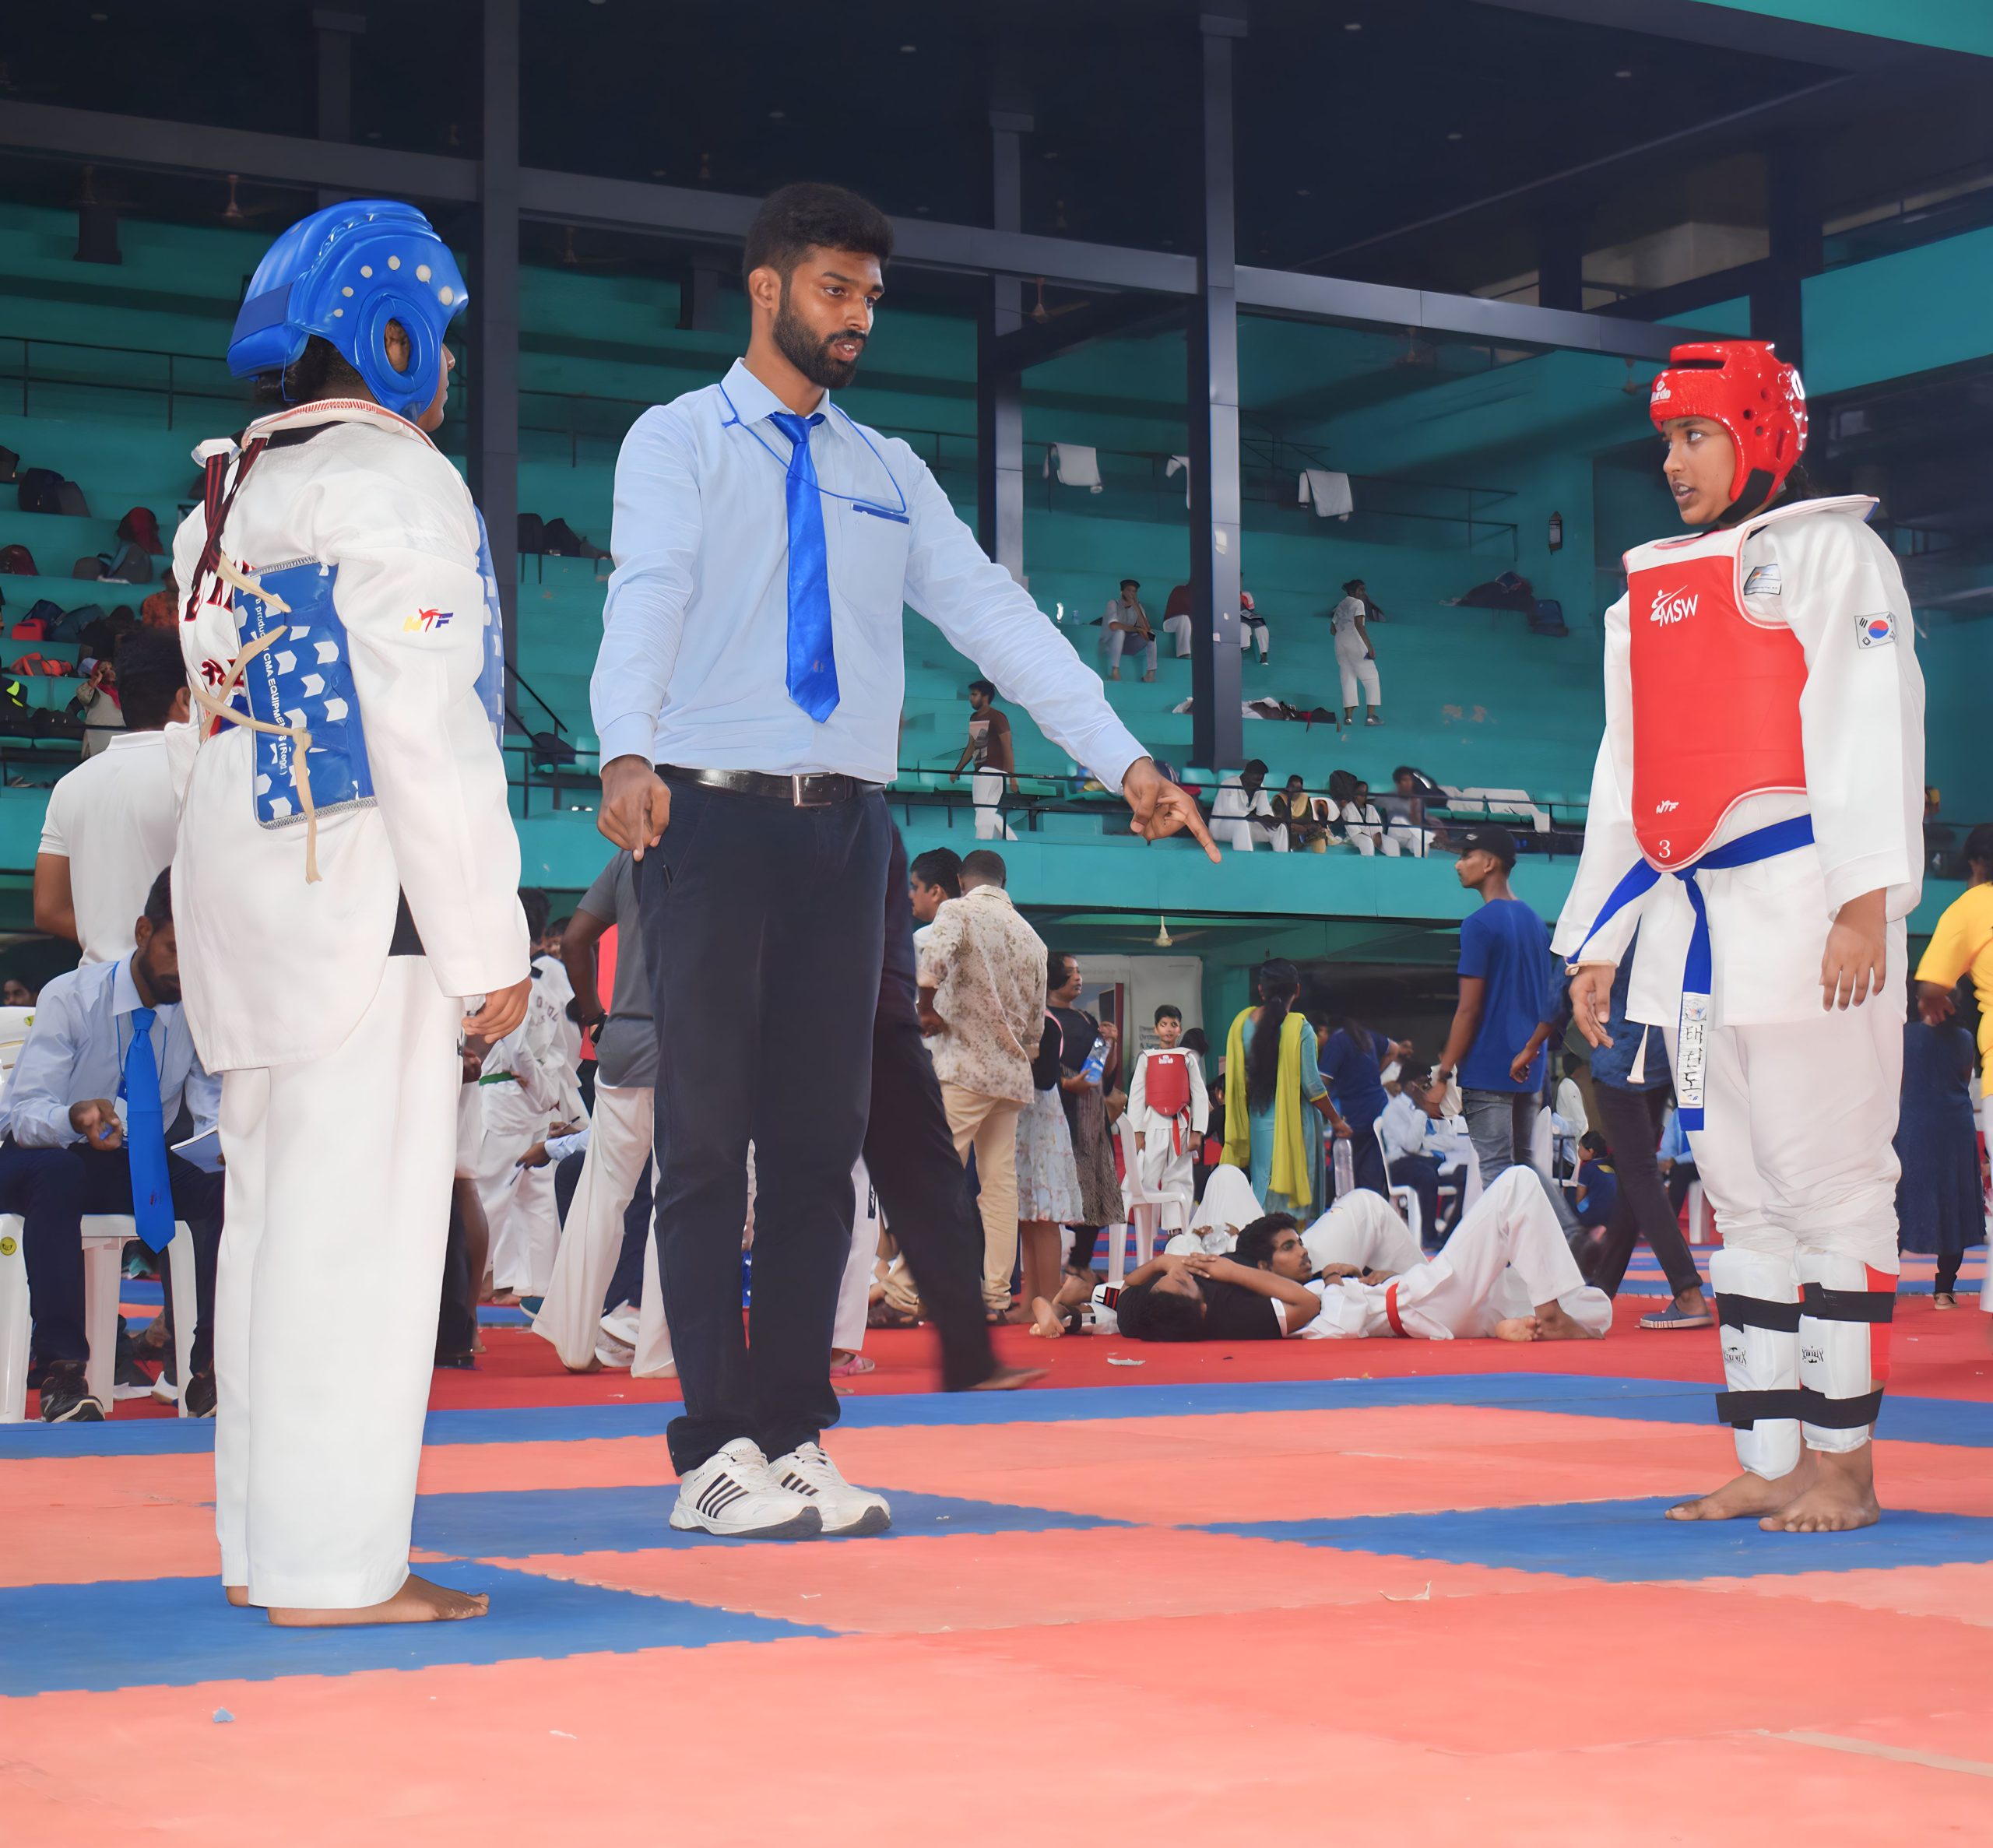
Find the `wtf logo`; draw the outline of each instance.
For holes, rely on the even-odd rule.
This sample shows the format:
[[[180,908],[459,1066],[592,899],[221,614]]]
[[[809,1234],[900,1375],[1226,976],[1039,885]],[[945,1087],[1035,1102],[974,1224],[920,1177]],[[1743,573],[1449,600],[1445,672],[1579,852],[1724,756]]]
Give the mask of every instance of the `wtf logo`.
[[[453,619],[454,613],[425,608],[404,619],[403,632],[431,633],[448,626]]]
[[[1650,620],[1657,624],[1670,625],[1685,620],[1696,613],[1699,600],[1699,596],[1678,591],[1657,595],[1650,612]]]

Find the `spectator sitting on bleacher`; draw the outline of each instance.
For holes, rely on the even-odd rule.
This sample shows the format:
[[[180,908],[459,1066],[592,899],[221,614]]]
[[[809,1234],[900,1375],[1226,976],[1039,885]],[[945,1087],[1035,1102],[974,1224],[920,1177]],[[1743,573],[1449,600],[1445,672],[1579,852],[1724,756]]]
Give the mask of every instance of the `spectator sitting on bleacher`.
[[[1239,599],[1239,645],[1243,652],[1257,644],[1260,665],[1267,665],[1269,658],[1270,632],[1264,618],[1257,613],[1255,600],[1250,592],[1242,588]]]
[[[147,628],[167,631],[177,636],[180,619],[178,585],[172,571],[169,567],[159,588],[148,594],[140,603],[139,613],[142,624]]]
[[[1176,659],[1187,659],[1191,653],[1191,591],[1188,583],[1179,583],[1172,587],[1166,601],[1162,625],[1163,631],[1175,638]]]
[[[1330,777],[1330,795],[1345,838],[1363,856],[1373,856],[1380,851],[1387,857],[1396,857],[1401,851],[1401,841],[1386,833],[1383,815],[1371,799],[1368,785],[1347,771],[1337,771]]]
[[[1102,620],[1102,648],[1109,666],[1109,680],[1120,680],[1120,662],[1124,649],[1134,648],[1144,654],[1144,682],[1155,679],[1158,645],[1147,613],[1137,596],[1141,585],[1130,578],[1121,581],[1117,598],[1109,602]]]
[[[211,1326],[223,1179],[169,1151],[167,1134],[186,1106],[196,1136],[216,1126],[220,1085],[202,1070],[182,1013],[170,870],[152,881],[133,931],[136,947],[128,957],[86,965],[48,982],[0,1109],[0,1210],[20,1215],[33,1320],[33,1351],[47,1365],[40,1392],[40,1418],[47,1422],[100,1421],[104,1410],[87,1392],[82,1215],[131,1214],[146,1245],[162,1252],[183,1217],[195,1240],[198,1305],[192,1375],[183,1384],[189,1412],[203,1417],[214,1410]]]
[[[1326,851],[1328,829],[1314,799],[1307,793],[1302,776],[1298,772],[1289,776],[1283,794],[1274,799],[1273,806],[1276,817],[1286,824],[1290,851],[1323,852]]]
[[[1264,761],[1256,758],[1246,764],[1239,773],[1225,775],[1216,794],[1211,813],[1212,836],[1238,852],[1251,852],[1257,841],[1264,840],[1276,853],[1289,851],[1288,827],[1277,818],[1272,800],[1263,787],[1268,768]]]
[[[1427,820],[1427,809],[1444,801],[1443,792],[1425,773],[1407,765],[1400,765],[1393,771],[1394,793],[1376,798],[1376,805],[1387,826],[1387,838],[1397,842],[1401,851],[1415,857],[1424,857],[1431,845],[1444,844],[1445,831],[1437,822]]]
[[[51,794],[33,870],[33,915],[37,929],[79,943],[86,964],[118,959],[135,947],[134,925],[154,877],[173,858],[178,808],[167,760],[165,726],[187,718],[189,696],[178,635],[143,630],[126,638],[118,655],[125,728],[109,736],[105,749],[62,776]]]

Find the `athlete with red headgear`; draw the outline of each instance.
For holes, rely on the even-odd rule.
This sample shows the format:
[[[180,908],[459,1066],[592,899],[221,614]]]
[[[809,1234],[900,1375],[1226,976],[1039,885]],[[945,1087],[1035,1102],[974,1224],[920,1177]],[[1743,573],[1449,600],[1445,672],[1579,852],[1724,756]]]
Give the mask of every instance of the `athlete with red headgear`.
[[[1908,915],[1920,896],[1924,694],[1907,596],[1893,555],[1867,525],[1869,497],[1815,498],[1799,465],[1808,424],[1801,378],[1766,343],[1735,341],[1678,346],[1654,384],[1650,414],[1666,441],[1664,473],[1690,536],[1657,539],[1626,554],[1628,592],[1605,616],[1606,729],[1597,761],[1582,861],[1554,940],[1573,969],[1571,996],[1581,1031],[1602,1046],[1615,966],[1640,929],[1627,1014],[1663,1030],[1681,1113],[1724,1243],[1711,1260],[1727,1379],[1717,1416],[1734,1426],[1742,1474],[1720,1490],[1669,1511],[1678,1520],[1757,1517],[1769,1530],[1830,1532],[1876,1520],[1870,1435],[1882,1395],[1898,1267],[1894,1190]]]

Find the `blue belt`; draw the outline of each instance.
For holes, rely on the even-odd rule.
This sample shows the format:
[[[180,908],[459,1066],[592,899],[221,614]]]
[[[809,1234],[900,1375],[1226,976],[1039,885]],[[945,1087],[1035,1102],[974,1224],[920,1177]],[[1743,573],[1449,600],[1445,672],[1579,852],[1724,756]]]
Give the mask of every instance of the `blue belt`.
[[[1692,865],[1669,870],[1685,885],[1695,918],[1683,970],[1678,1038],[1677,1105],[1678,1122],[1685,1133],[1703,1129],[1703,1080],[1705,1042],[1713,971],[1712,946],[1706,904],[1695,876],[1702,870],[1734,869],[1770,859],[1812,843],[1815,836],[1810,816],[1801,816],[1756,829],[1707,853]],[[1576,964],[1589,942],[1620,910],[1654,887],[1663,873],[1643,860],[1634,865],[1615,887],[1580,945],[1569,960]]]

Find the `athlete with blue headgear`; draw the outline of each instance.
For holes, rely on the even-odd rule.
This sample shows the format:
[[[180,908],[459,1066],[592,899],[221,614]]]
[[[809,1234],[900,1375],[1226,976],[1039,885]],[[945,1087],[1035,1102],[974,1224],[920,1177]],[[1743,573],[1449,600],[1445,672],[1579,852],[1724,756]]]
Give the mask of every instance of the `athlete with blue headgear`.
[[[265,1606],[273,1622],[325,1625],[476,1616],[485,1603],[409,1575],[409,1549],[416,1474],[434,1350],[455,1151],[459,1028],[472,996],[472,1031],[494,1041],[519,1024],[531,987],[517,845],[493,715],[503,658],[489,550],[466,484],[428,438],[442,421],[451,360],[445,340],[466,293],[452,255],[420,212],[394,201],[360,200],[318,211],[279,237],[252,277],[227,353],[267,407],[237,437],[200,444],[206,494],[175,537],[176,576],[187,588],[180,635],[199,712],[175,741],[186,783],[174,874],[187,1011],[208,1069],[220,1073],[230,1235],[216,1290],[217,1527],[230,1600]],[[300,1359],[320,1334],[328,1303],[360,1306],[343,1326],[338,1390]]]

